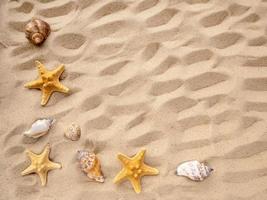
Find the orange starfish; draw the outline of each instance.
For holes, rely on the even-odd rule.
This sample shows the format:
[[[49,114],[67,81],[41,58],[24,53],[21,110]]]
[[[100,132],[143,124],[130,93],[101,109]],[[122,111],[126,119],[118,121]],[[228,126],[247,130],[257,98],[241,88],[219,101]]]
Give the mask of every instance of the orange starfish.
[[[159,171],[155,168],[153,168],[145,164],[144,161],[145,150],[142,150],[138,153],[134,156],[135,157],[130,158],[125,155],[121,154],[118,154],[118,159],[122,162],[123,166],[123,168],[117,175],[114,179],[114,183],[118,183],[126,179],[128,179],[131,183],[136,193],[140,193],[141,191],[141,177],[147,175],[155,175],[159,174]]]
[[[33,89],[40,89],[42,92],[42,97],[41,104],[42,106],[46,105],[53,92],[57,92],[68,93],[69,91],[70,90],[59,82],[59,79],[64,70],[64,65],[61,65],[59,66],[55,69],[51,71],[47,70],[44,66],[43,64],[42,64],[38,61],[35,62],[38,69],[39,74],[39,78],[36,80],[29,82],[26,84],[25,85],[26,88]]]

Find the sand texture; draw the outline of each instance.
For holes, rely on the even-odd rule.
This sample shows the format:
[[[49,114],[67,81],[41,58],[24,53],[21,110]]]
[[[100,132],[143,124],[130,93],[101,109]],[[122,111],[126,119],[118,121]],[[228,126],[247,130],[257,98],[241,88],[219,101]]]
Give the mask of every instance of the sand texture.
[[[0,200],[90,200],[179,200],[267,200],[267,132],[266,128],[267,112],[267,0],[57,0],[1,0],[0,5],[0,112]],[[128,181],[117,186],[111,182],[122,167],[116,156],[119,151],[130,156],[142,148],[147,148],[146,163],[160,170],[160,175],[142,178],[142,194],[136,195]],[[54,93],[45,108],[40,105],[41,91],[25,89],[22,85],[38,77],[34,60],[41,60],[49,70],[64,62],[66,70],[62,76],[61,82],[72,90],[69,95]],[[38,175],[20,176],[21,171],[30,164],[24,152],[27,148],[39,154],[48,141],[52,146],[51,159],[62,164],[63,168],[49,172],[47,187],[41,187]],[[104,184],[89,182],[87,177],[80,171],[76,159],[76,151],[85,148],[87,140],[95,142],[106,180]],[[193,182],[185,178],[173,175],[178,163],[192,159],[207,161],[215,170],[211,177],[200,183]],[[37,47],[28,42],[23,31],[25,24],[33,17],[38,17],[51,24],[52,32],[43,46]],[[57,119],[49,134],[37,140],[25,138],[22,134],[36,118],[51,116]],[[80,124],[83,133],[79,141],[73,142],[64,138],[64,129],[73,122]]]

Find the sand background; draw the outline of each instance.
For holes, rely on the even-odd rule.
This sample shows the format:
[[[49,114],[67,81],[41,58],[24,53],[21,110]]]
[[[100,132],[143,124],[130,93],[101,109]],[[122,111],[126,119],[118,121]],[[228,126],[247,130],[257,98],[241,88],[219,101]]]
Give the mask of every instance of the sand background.
[[[119,200],[127,199],[156,200],[192,199],[196,200],[262,200],[267,198],[267,141],[266,130],[267,106],[267,0],[93,0],[24,0],[10,1],[2,0],[0,4],[0,102],[0,172],[0,199],[55,200],[71,199],[76,200],[98,199]],[[116,187],[111,181],[121,168],[115,154],[122,152],[130,156],[136,153],[140,148],[147,148],[146,162],[160,170],[160,176],[146,177],[142,180],[143,192],[136,196],[128,181]],[[40,106],[41,91],[24,89],[23,84],[38,77],[34,63],[35,60],[40,60],[50,69],[61,63],[65,63],[66,71],[61,82],[72,90],[70,95],[55,93],[45,108]],[[30,163],[23,151],[27,148],[37,153],[41,151],[48,141],[52,145],[51,159],[64,165],[61,170],[54,170],[49,173],[47,187],[41,187],[39,177],[32,175],[21,177],[20,172]],[[76,150],[85,148],[86,139],[95,141],[106,179],[105,184],[89,183],[87,178],[78,168],[75,156]],[[174,175],[177,164],[191,159],[206,160],[215,170],[212,176],[202,183],[196,183]],[[24,26],[33,17],[38,17],[45,20],[51,25],[52,33],[42,47],[35,47],[26,40],[23,31]],[[58,120],[48,134],[36,141],[23,138],[22,134],[36,118],[53,116]],[[64,129],[73,122],[80,124],[82,131],[82,137],[77,143],[63,138]]]

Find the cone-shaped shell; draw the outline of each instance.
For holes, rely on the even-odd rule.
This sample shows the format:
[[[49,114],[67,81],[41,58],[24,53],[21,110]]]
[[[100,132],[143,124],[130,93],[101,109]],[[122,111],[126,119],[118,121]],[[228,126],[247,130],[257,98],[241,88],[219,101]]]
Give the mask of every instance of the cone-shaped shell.
[[[78,153],[78,159],[80,166],[81,170],[85,173],[86,173],[89,178],[97,182],[101,182],[102,183],[104,182],[104,178],[101,168],[100,162],[96,155],[92,152],[90,152],[86,150],[79,150]]]
[[[49,35],[51,31],[50,27],[48,23],[42,20],[38,19],[33,19],[28,23],[26,24],[25,29],[26,38],[31,42],[36,45],[40,45],[46,40]]]
[[[202,181],[210,175],[213,170],[213,169],[209,167],[203,163],[198,162],[200,161],[193,160],[192,161],[188,161],[180,164],[177,168],[177,175],[180,176],[184,176],[192,180],[197,181]]]

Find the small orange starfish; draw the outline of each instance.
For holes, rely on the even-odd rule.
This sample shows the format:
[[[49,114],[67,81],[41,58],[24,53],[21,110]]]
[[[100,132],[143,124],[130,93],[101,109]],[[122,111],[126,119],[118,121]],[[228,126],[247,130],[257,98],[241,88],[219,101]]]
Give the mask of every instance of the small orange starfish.
[[[61,65],[59,66],[55,69],[51,71],[47,70],[44,66],[43,64],[38,61],[35,62],[38,69],[39,74],[39,78],[36,80],[29,82],[25,84],[25,87],[31,89],[40,89],[42,92],[42,97],[41,104],[42,106],[46,105],[53,92],[57,92],[68,93],[69,91],[70,90],[59,82],[59,79],[64,70],[64,65]]]
[[[117,175],[114,179],[114,183],[118,183],[126,179],[128,179],[131,183],[136,193],[140,193],[141,191],[141,177],[147,175],[158,175],[159,171],[155,168],[153,168],[145,164],[144,161],[145,150],[141,150],[141,151],[134,156],[135,157],[130,158],[125,155],[121,154],[118,154],[118,159],[122,162],[123,166],[123,168]]]

